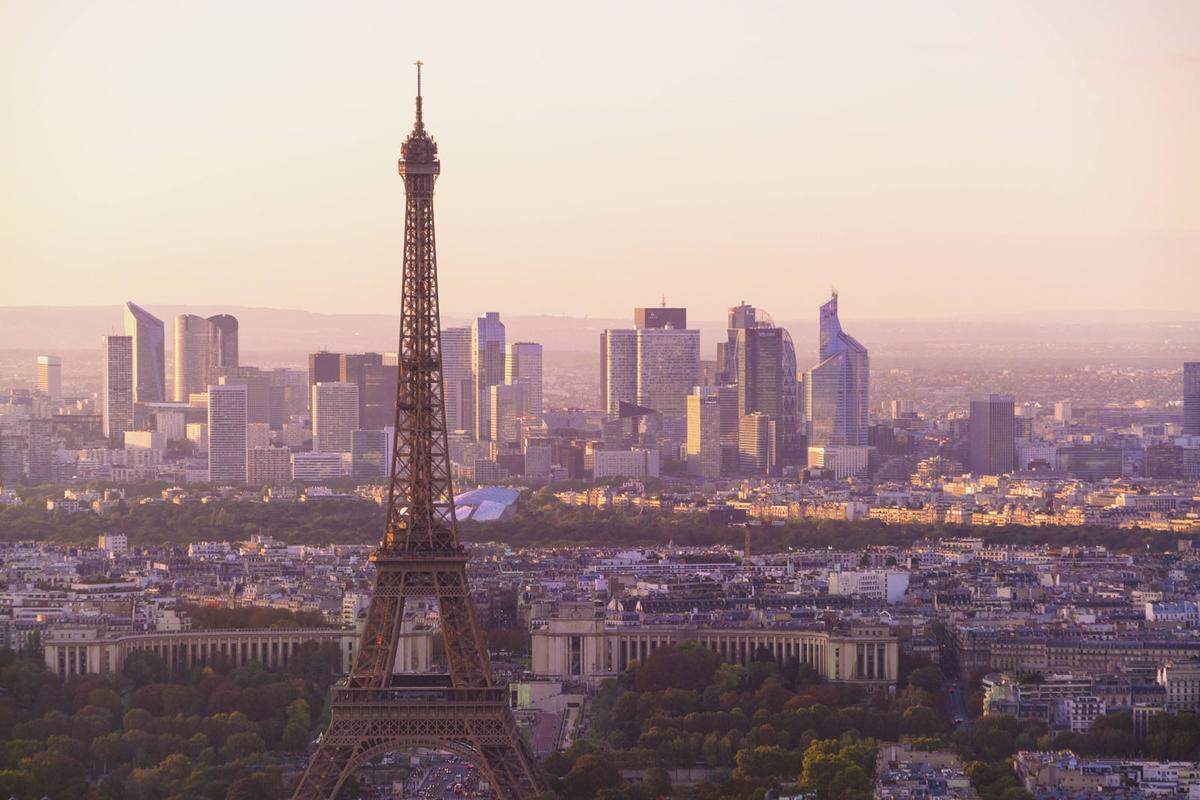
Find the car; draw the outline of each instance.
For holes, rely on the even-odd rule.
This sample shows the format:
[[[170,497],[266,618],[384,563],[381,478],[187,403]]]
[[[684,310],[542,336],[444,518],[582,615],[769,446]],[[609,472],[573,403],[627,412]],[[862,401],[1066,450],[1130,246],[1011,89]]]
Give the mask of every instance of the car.
[[[957,716],[954,718],[954,722],[957,726],[958,725],[962,724],[965,720],[962,716]]]

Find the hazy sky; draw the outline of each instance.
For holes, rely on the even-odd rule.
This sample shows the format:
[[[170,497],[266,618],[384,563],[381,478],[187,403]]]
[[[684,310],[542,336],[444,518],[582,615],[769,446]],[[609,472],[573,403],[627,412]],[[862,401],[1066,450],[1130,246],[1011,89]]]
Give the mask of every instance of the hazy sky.
[[[621,316],[662,296],[709,320],[742,298],[786,319],[812,315],[833,284],[841,292],[843,317],[904,317],[1011,310],[1156,308],[1195,311],[1200,293],[1200,2],[1006,0],[959,2],[479,2],[42,2],[0,1],[0,305],[195,302],[339,311],[394,311],[398,308],[403,194],[394,159],[412,120],[413,59],[425,60],[426,118],[444,161],[436,199],[443,307],[452,310]]]

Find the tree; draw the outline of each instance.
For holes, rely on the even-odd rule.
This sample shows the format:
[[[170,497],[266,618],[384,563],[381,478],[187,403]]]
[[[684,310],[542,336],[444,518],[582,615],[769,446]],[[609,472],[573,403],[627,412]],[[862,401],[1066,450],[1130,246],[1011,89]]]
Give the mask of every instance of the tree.
[[[695,690],[702,690],[709,684],[720,663],[719,658],[709,650],[693,644],[655,648],[638,669],[635,681],[636,688],[642,692],[656,692],[671,688]]]
[[[143,687],[150,684],[163,682],[167,674],[167,668],[162,658],[157,654],[149,650],[135,650],[126,656],[123,667],[123,673],[138,687]]]
[[[282,744],[285,749],[292,751],[301,751],[306,748],[309,740],[309,732],[312,725],[309,704],[304,699],[297,699],[288,706],[286,712],[286,719],[282,734]]]
[[[224,757],[230,761],[236,761],[262,752],[265,748],[265,743],[259,734],[247,731],[233,734],[227,737],[221,750]]]
[[[597,753],[588,753],[578,758],[564,778],[562,784],[562,796],[568,800],[590,800],[603,790],[615,788],[621,783],[620,775],[614,764],[604,755]]]

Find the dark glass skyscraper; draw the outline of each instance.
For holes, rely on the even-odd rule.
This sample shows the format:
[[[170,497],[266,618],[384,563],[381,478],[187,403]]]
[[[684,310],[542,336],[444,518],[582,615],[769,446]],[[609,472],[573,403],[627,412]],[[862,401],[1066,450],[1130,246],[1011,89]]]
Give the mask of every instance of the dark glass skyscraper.
[[[976,475],[999,475],[1011,472],[1015,469],[1015,427],[1014,398],[1010,395],[993,394],[985,398],[973,399],[970,405],[969,462],[971,472]]]
[[[142,403],[162,402],[167,399],[165,388],[165,329],[161,320],[132,302],[127,302],[124,311],[124,321],[125,335],[132,337],[134,401]]]
[[[868,426],[869,357],[867,349],[842,329],[838,314],[838,298],[836,292],[820,310],[819,355],[821,361],[807,373],[805,381],[806,400],[805,407],[808,420],[809,446],[864,446],[868,444]]]
[[[1184,366],[1183,378],[1184,382],[1184,395],[1183,399],[1184,413],[1183,431],[1185,435],[1200,436],[1200,362],[1186,362]]]
[[[239,366],[239,324],[237,318],[228,314],[218,314],[206,319],[213,326],[214,348],[213,358],[214,362],[213,367],[228,368]]]

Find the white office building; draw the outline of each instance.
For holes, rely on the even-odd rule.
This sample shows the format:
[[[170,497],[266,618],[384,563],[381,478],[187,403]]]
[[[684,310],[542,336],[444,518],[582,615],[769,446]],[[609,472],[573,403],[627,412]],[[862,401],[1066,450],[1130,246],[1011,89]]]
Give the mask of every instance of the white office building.
[[[543,416],[543,350],[541,344],[528,342],[515,342],[510,345],[506,366],[506,384],[522,386],[523,415],[539,419]]]
[[[132,427],[134,407],[133,390],[133,361],[132,336],[103,336],[102,343],[102,385],[100,401],[104,435],[112,441],[122,443],[124,432]]]
[[[900,603],[906,594],[909,582],[909,573],[901,570],[856,570],[854,571],[834,571],[829,574],[829,594],[859,597],[870,599],[883,600],[890,604]]]
[[[472,332],[469,327],[443,329],[441,333],[441,345],[443,386],[447,431],[464,430],[474,435],[474,384],[472,364]]]
[[[62,399],[62,362],[60,357],[51,355],[38,355],[37,360],[37,380],[38,390],[49,397],[49,399],[56,402]]]
[[[722,461],[721,424],[721,410],[718,388],[697,386],[687,398],[687,462],[689,475],[701,478],[720,478]]]
[[[247,478],[247,391],[245,385],[210,385],[208,389],[208,446],[209,482],[244,484]]]

